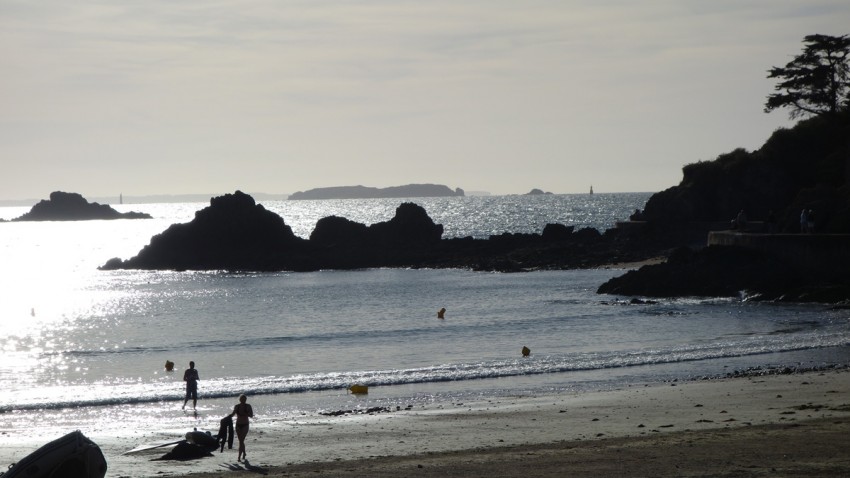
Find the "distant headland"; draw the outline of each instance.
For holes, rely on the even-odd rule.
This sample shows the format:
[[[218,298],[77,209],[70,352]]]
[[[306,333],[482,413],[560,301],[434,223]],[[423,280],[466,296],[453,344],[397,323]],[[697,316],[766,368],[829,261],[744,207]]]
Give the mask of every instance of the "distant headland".
[[[361,185],[318,188],[297,192],[289,196],[290,200],[349,199],[394,198],[433,197],[461,197],[465,195],[464,191],[459,188],[453,190],[444,185],[430,184],[410,184],[406,185],[384,188],[366,187]]]
[[[30,211],[19,217],[10,221],[68,221],[91,220],[132,219],[148,219],[152,218],[149,214],[138,212],[121,213],[107,205],[94,202],[90,203],[80,194],[57,191],[50,194],[49,200],[43,200],[33,206]]]

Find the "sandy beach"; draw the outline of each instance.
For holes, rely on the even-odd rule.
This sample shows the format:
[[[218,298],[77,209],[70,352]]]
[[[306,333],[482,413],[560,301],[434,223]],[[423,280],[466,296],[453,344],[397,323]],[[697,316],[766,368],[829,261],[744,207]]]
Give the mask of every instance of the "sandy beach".
[[[93,436],[108,459],[110,477],[198,476],[203,478],[259,475],[295,477],[302,476],[589,476],[850,476],[850,370],[841,370],[657,384],[594,393],[564,393],[538,397],[520,396],[503,400],[329,416],[307,416],[294,420],[277,420],[257,414],[247,442],[248,463],[236,462],[236,448],[204,458],[185,461],[156,461],[170,446],[130,455],[121,454],[139,444],[139,437],[110,438]],[[0,458],[8,464],[31,451],[3,445]],[[169,440],[175,436],[164,434],[144,437],[146,441]]]

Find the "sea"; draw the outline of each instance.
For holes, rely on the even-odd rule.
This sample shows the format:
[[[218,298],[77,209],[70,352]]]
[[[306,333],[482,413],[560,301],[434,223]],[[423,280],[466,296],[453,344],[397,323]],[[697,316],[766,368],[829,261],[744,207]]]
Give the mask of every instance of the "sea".
[[[393,409],[512,397],[584,392],[682,380],[714,378],[741,370],[833,366],[850,364],[850,310],[825,305],[751,302],[740,298],[686,298],[643,300],[595,293],[599,285],[631,267],[623,264],[594,269],[513,273],[478,272],[464,269],[376,269],[295,273],[230,273],[223,271],[102,271],[97,268],[113,257],[130,258],[172,224],[189,222],[207,203],[112,204],[115,210],[149,212],[150,220],[0,222],[0,417],[3,440],[43,440],[77,429],[100,436],[116,436],[141,430],[218,429],[218,420],[232,409],[239,394],[247,394],[261,421],[381,408]],[[650,193],[598,194],[260,202],[265,208],[276,213],[301,237],[308,237],[319,218],[335,215],[366,224],[389,220],[403,201],[422,205],[434,221],[444,226],[444,237],[484,237],[504,233],[540,233],[548,222],[605,230],[644,205]],[[194,360],[200,376],[197,410],[183,410],[183,370]],[[11,219],[28,212],[28,207],[0,207],[0,218]],[[351,394],[347,388],[354,384],[368,386],[368,394]],[[436,317],[440,308],[447,309],[443,320]]]

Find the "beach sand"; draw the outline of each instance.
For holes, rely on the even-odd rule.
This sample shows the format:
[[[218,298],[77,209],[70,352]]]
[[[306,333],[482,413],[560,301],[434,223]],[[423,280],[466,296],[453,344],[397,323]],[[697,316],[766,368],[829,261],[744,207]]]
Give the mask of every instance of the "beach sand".
[[[557,476],[850,476],[850,370],[839,370],[658,384],[591,393],[564,393],[535,397],[526,396],[488,401],[335,416],[306,416],[288,421],[263,418],[259,409],[247,441],[249,463],[236,462],[236,448],[204,458],[186,461],[155,461],[168,447],[132,455],[120,454],[139,444],[131,438],[95,438],[108,458],[110,477],[143,477],[188,476],[205,478],[261,475],[287,477],[383,476],[387,477],[490,476],[552,477]],[[10,461],[5,446],[0,459]],[[148,439],[171,439],[165,435]]]

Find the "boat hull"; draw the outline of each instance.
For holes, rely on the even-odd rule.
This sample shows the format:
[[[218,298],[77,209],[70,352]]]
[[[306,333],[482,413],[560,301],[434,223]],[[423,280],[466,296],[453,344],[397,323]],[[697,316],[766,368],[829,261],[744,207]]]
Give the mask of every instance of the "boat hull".
[[[65,477],[88,478],[103,478],[107,470],[106,460],[98,445],[86,437],[79,431],[75,431],[48,443],[44,445],[12,466],[5,472],[1,474],[2,478],[52,478]]]

